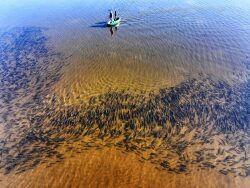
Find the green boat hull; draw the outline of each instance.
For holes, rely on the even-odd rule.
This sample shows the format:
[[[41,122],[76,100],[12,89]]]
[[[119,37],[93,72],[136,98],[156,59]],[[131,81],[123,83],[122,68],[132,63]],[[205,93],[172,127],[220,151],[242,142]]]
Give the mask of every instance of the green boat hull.
[[[109,26],[118,26],[116,25],[120,24],[121,20],[120,17],[118,20],[112,21],[108,21],[107,24]]]

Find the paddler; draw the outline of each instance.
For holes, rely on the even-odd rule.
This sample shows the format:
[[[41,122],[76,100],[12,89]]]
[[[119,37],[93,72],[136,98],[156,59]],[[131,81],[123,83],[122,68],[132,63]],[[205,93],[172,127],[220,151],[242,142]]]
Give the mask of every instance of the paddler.
[[[113,14],[111,9],[109,17],[112,22],[113,20]]]
[[[115,20],[117,20],[117,12],[115,10]]]

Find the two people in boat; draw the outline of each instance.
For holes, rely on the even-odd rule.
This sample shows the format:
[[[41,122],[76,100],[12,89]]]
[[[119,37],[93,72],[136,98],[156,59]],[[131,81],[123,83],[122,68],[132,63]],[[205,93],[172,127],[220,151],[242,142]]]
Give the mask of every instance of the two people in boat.
[[[109,17],[111,21],[115,21],[119,19],[119,17],[117,17],[117,11],[114,12],[114,16],[112,11],[111,9]]]
[[[110,18],[111,23],[115,21],[119,20],[119,17],[117,17],[117,11],[114,12],[114,15],[111,9],[109,16],[109,20]],[[110,26],[110,30],[111,36],[115,33],[113,32],[116,31],[117,31],[117,25],[113,27],[113,25],[112,27],[110,23],[111,28]],[[113,29],[114,27],[114,30]]]

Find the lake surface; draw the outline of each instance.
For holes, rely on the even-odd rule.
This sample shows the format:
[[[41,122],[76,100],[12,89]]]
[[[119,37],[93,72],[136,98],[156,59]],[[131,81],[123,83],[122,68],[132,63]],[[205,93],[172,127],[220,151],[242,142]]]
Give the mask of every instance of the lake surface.
[[[250,2],[246,0],[223,0],[219,2],[204,0],[177,0],[169,1],[137,0],[91,1],[67,0],[43,1],[28,0],[22,1],[13,0],[0,2],[0,187],[205,187],[250,187]],[[116,9],[122,20],[121,24],[115,28],[105,27],[110,9]]]

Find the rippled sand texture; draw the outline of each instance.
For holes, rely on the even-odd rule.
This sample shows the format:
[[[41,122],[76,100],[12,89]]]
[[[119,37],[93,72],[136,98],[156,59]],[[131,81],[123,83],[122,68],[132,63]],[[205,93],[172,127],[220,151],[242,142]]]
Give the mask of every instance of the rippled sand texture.
[[[238,177],[220,175],[213,170],[205,171],[194,171],[191,175],[181,174],[171,174],[167,172],[158,170],[151,164],[147,162],[138,162],[138,158],[135,154],[127,152],[122,152],[119,150],[112,148],[108,148],[101,150],[93,149],[95,148],[71,156],[71,151],[67,159],[48,168],[46,165],[41,165],[33,170],[17,175],[12,175],[2,181],[2,185],[8,185],[11,187],[125,187],[196,187],[204,187],[204,183],[208,187],[248,187],[249,183],[249,179]]]
[[[120,11],[124,18],[124,22],[115,34],[111,37],[107,28],[103,28],[101,23],[96,25],[87,24],[87,28],[83,27],[77,28],[74,32],[66,30],[74,36],[67,35],[67,39],[59,41],[57,46],[61,46],[62,51],[72,51],[72,45],[76,51],[73,51],[70,65],[64,71],[62,79],[57,84],[57,93],[62,96],[71,104],[84,99],[112,90],[132,90],[157,91],[164,87],[171,87],[181,83],[190,77],[195,77],[201,73],[210,75],[214,78],[225,80],[232,84],[238,84],[248,80],[249,73],[242,64],[249,55],[250,48],[249,33],[249,15],[242,10],[235,8],[231,9],[225,6],[224,8],[204,8],[202,7],[172,8],[160,6],[155,8],[144,7],[141,9],[132,11],[127,7]],[[94,15],[93,23],[98,22],[98,20]],[[139,7],[143,3],[137,2]],[[65,41],[69,42],[65,46]]]
[[[92,177],[91,168],[99,168],[105,171],[105,166],[99,167],[93,166],[87,171],[77,171],[78,164],[75,160],[80,160],[83,167],[93,164],[85,161],[100,160],[111,147],[106,163],[116,169],[122,168],[123,177],[117,176],[124,184],[128,182],[135,186],[140,180],[126,179],[126,171],[130,177],[132,172],[127,172],[123,162],[131,159],[131,164],[127,164],[135,173],[137,178],[145,179],[146,175],[152,173],[155,177],[159,172],[159,180],[154,180],[161,186],[175,186],[178,181],[181,185],[189,182],[176,180],[184,176],[193,177],[190,186],[199,185],[201,182],[194,178],[203,174],[203,172],[211,173],[211,181],[218,176],[223,180],[222,175],[237,179],[229,185],[233,186],[242,176],[242,182],[246,183],[250,174],[249,147],[250,142],[249,131],[250,87],[249,81],[234,87],[223,81],[214,80],[202,74],[199,79],[191,79],[171,88],[164,88],[155,93],[147,94],[143,92],[139,94],[123,91],[111,91],[92,98],[87,103],[83,102],[79,105],[65,105],[63,98],[47,94],[47,90],[60,74],[56,74],[60,65],[63,61],[58,58],[59,54],[51,54],[52,50],[47,50],[46,41],[42,34],[42,28],[17,28],[3,35],[1,39],[8,39],[8,35],[15,34],[14,40],[3,40],[5,48],[3,54],[5,64],[1,64],[1,71],[9,75],[7,82],[2,76],[2,94],[3,104],[10,109],[2,114],[3,120],[1,124],[5,131],[1,140],[1,166],[3,185],[11,185],[16,186],[20,182],[27,183],[32,187],[41,174],[53,173],[58,168],[54,167],[63,163],[62,172],[71,162],[77,166],[71,166],[73,172],[72,176],[77,179],[80,173]],[[14,103],[15,98],[23,98],[22,86],[31,89],[29,102],[19,100],[19,104]],[[101,172],[96,180],[90,180],[95,186],[100,180],[104,185],[116,186],[115,179],[101,180],[103,176]],[[17,63],[24,63],[6,69],[6,66],[10,66],[8,53],[13,52]],[[25,59],[31,55],[38,59],[34,65],[26,67]],[[18,81],[14,81],[11,88],[12,75],[17,77],[20,73],[14,71],[19,67],[24,68],[19,72],[24,75]],[[26,111],[21,119],[15,118],[15,114],[11,113],[12,108],[18,108],[18,112]],[[161,184],[161,179],[166,175],[174,179],[172,184]],[[46,70],[48,65],[47,61],[55,62],[52,76]],[[46,186],[58,186],[56,174]],[[140,169],[145,164],[145,176],[140,174],[136,168]],[[38,80],[35,89],[31,82],[34,77]],[[30,182],[29,173],[34,172],[34,181]],[[59,178],[61,182],[68,182],[68,178]],[[32,71],[36,72],[35,76],[27,76]],[[44,85],[46,78],[51,78],[49,83]],[[25,45],[33,47],[27,51]],[[39,91],[39,84],[45,88]],[[18,41],[23,41],[18,49]],[[196,175],[191,176],[198,171],[203,171]],[[145,186],[150,186],[146,179]],[[4,100],[6,96],[10,96],[8,100]],[[39,71],[48,74],[38,74]],[[27,123],[22,123],[23,118]],[[81,180],[79,184],[85,184]],[[34,71],[38,67],[38,71]],[[116,173],[115,169],[112,173]]]
[[[91,147],[107,147],[114,146],[123,148],[128,151],[137,153],[143,160],[147,160],[170,172],[177,173],[191,173],[189,167],[195,165],[200,169],[213,168],[217,167],[219,172],[225,174],[232,173],[236,175],[248,177],[249,173],[249,132],[249,84],[247,83],[234,90],[224,82],[217,82],[208,79],[200,81],[191,80],[171,89],[163,89],[157,94],[151,94],[147,97],[143,95],[132,95],[125,92],[109,92],[96,98],[91,98],[88,104],[82,104],[78,106],[71,106],[63,107],[63,103],[58,105],[55,96],[48,100],[43,109],[36,112],[40,115],[31,118],[32,128],[26,129],[26,135],[13,147],[6,147],[3,143],[4,159],[2,163],[7,173],[16,167],[20,167],[18,171],[24,171],[35,166],[48,157],[57,160],[64,159],[63,154],[56,149],[61,145],[69,145],[69,150],[73,149],[70,145],[74,142],[81,140],[81,144],[84,149]],[[18,150],[12,155],[7,155],[12,150]],[[24,160],[15,160],[20,157]]]
[[[38,6],[43,14],[53,15],[56,22],[50,21],[37,13],[37,20],[26,17],[28,25],[44,25],[48,27],[13,27],[13,21],[0,31],[0,187],[222,187],[249,187],[250,183],[250,67],[250,22],[247,9],[225,2],[222,9],[198,1],[173,4],[160,1],[148,3],[142,0],[134,2],[134,7],[126,1],[112,2],[101,2],[95,6],[89,2],[74,4],[76,8],[67,3],[52,11],[44,12],[43,2]],[[112,36],[100,20],[105,18],[98,15],[106,15],[108,9],[111,5],[120,8],[119,12],[124,18],[123,23]],[[27,10],[34,13],[34,6]]]
[[[43,33],[45,29],[33,27],[25,27],[23,28],[15,28],[1,34],[0,40],[1,46],[0,56],[1,60],[0,69],[0,86],[1,90],[0,94],[1,114],[0,118],[1,126],[1,139],[0,143],[1,145],[0,149],[1,153],[1,168],[2,166],[3,160],[11,160],[8,155],[3,158],[4,153],[10,154],[8,150],[5,150],[5,145],[14,150],[20,150],[13,144],[16,142],[23,142],[28,129],[32,129],[32,125],[31,118],[39,114],[34,115],[36,111],[39,111],[45,95],[49,93],[50,88],[59,78],[59,72],[61,64],[61,60],[58,55],[54,53],[46,44],[47,39]],[[10,166],[5,169],[11,168]],[[23,160],[19,158],[21,162]]]

